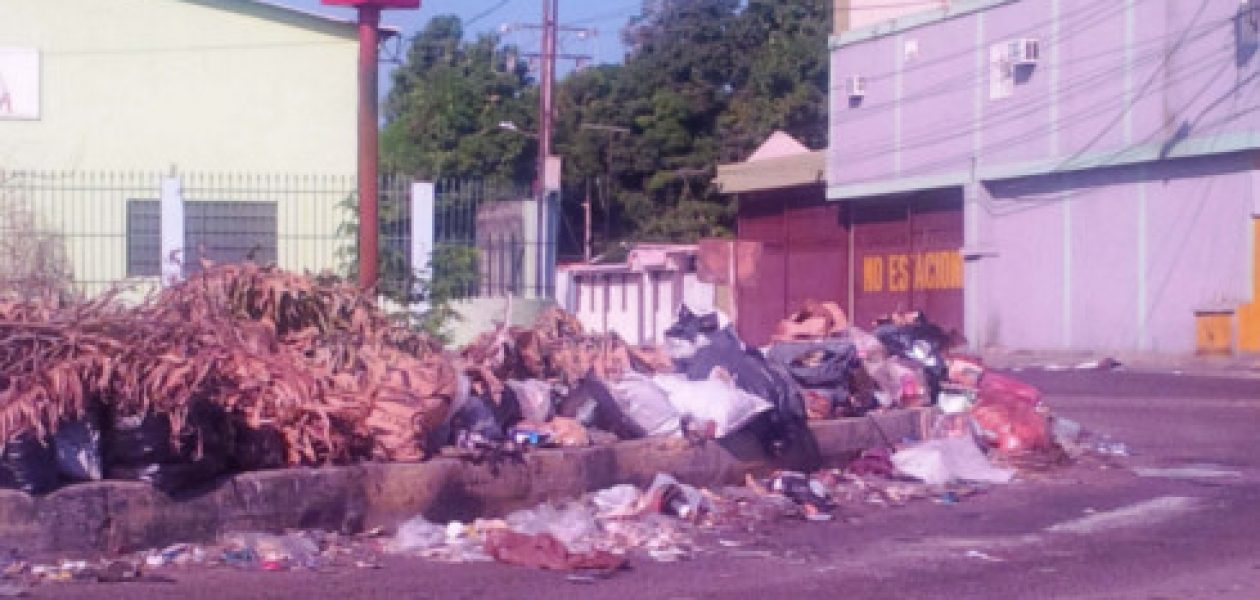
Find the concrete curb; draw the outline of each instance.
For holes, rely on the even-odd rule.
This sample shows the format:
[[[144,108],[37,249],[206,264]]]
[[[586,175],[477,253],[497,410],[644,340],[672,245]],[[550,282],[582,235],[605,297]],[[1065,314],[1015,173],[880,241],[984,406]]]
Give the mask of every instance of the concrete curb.
[[[15,491],[0,491],[0,546],[26,553],[55,552],[124,552],[176,543],[212,540],[225,532],[318,529],[351,533],[379,526],[391,528],[418,514],[437,521],[501,515],[545,501],[569,498],[620,483],[646,484],[659,472],[669,473],[687,483],[703,486],[741,483],[744,475],[791,465],[776,465],[761,453],[753,440],[736,437],[691,448],[678,440],[641,440],[600,447],[532,451],[517,463],[478,465],[445,457],[421,463],[278,470],[238,474],[194,494],[172,498],[138,482],[107,481],[69,486],[42,498]],[[921,438],[924,410],[902,410],[865,418],[811,423],[811,427],[821,449],[824,464],[837,464],[868,448],[881,446],[885,436],[892,441]]]

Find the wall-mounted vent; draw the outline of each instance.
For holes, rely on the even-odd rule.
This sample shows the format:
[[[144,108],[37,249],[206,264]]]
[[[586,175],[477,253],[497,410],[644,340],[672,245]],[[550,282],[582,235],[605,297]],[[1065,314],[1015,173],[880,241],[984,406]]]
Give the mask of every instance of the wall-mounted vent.
[[[865,78],[859,75],[855,75],[847,78],[846,83],[846,89],[849,98],[854,99],[864,98],[866,94],[866,83]]]
[[[1008,56],[1012,65],[1017,66],[1032,66],[1037,64],[1040,56],[1040,48],[1038,40],[1029,38],[1011,40],[1008,50]]]

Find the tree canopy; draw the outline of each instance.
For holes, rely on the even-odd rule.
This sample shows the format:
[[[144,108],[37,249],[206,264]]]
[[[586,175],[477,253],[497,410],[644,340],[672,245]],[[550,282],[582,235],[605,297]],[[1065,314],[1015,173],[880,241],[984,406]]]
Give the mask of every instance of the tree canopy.
[[[730,233],[734,209],[711,185],[717,164],[745,159],[773,130],[783,129],[813,148],[826,145],[827,43],[831,17],[829,0],[645,0],[642,14],[621,32],[628,51],[624,64],[597,66],[569,74],[558,88],[555,152],[564,158],[564,203],[568,224],[581,223],[581,201],[589,193],[593,200],[597,249],[609,249],[624,241],[690,241],[700,237]],[[395,87],[389,98],[383,152],[386,166],[419,175],[531,179],[536,147],[528,137],[498,129],[499,121],[512,121],[530,130],[536,122],[536,86],[525,63],[507,58],[516,54],[492,35],[464,41],[457,17],[436,17],[413,42],[405,64],[395,76]]]
[[[385,125],[381,138],[382,167],[391,172],[425,178],[477,178],[509,183],[529,176],[535,151],[528,137],[499,127],[500,122],[513,122],[527,128],[534,122],[536,91],[525,64],[515,59],[513,48],[502,48],[496,35],[483,35],[472,41],[463,40],[463,29],[457,16],[436,17],[412,40],[405,62],[393,73],[393,85],[385,103]]]

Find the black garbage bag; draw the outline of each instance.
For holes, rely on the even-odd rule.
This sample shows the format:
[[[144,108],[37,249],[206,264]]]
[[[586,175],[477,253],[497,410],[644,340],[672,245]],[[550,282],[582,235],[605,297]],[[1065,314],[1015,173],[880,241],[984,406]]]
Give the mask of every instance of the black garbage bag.
[[[774,409],[759,416],[747,427],[756,431],[768,453],[774,456],[790,455],[793,461],[810,466],[818,461],[819,453],[817,443],[807,425],[807,411],[799,388],[782,366],[770,363],[756,348],[745,347],[731,327],[720,328],[716,314],[698,316],[684,306],[680,311],[679,320],[666,331],[667,343],[670,347],[677,371],[694,380],[708,379],[715,367],[721,367],[731,374],[738,388],[770,401]]]
[[[137,416],[114,416],[106,420],[107,427],[102,433],[106,478],[146,481],[165,493],[172,493],[208,483],[228,470],[233,449],[228,417],[221,407],[206,401],[194,401],[190,408],[182,428],[173,439],[169,415],[152,412]]]
[[[91,402],[80,418],[63,420],[52,437],[52,443],[60,476],[66,482],[80,482],[101,480],[104,470],[101,446],[104,410],[99,402]]]
[[[890,354],[911,360],[923,367],[929,394],[929,403],[935,404],[942,385],[948,374],[944,353],[948,346],[950,337],[942,328],[928,321],[923,313],[919,312],[912,323],[901,325],[885,323],[878,324],[872,333],[888,350]]]
[[[622,440],[639,439],[646,436],[644,428],[627,415],[606,384],[597,378],[593,372],[588,372],[561,401],[557,409],[557,416],[576,419],[584,425],[612,433]]]
[[[50,440],[42,440],[30,430],[13,436],[5,445],[0,457],[0,488],[18,489],[33,495],[45,494],[57,488],[61,482],[59,475],[56,454]]]
[[[493,402],[480,396],[473,395],[468,398],[450,416],[449,425],[450,429],[448,443],[452,443],[459,438],[461,433],[474,434],[486,440],[498,442],[506,439],[506,426],[500,420],[496,410]],[[512,403],[516,399],[511,389],[505,389],[503,396],[503,403]]]
[[[283,468],[288,465],[288,444],[282,432],[273,426],[247,427],[239,423],[233,428],[232,451],[229,462],[229,470],[236,472],[244,472]]]
[[[783,367],[797,383],[806,388],[817,388],[834,389],[847,387],[851,370],[861,367],[856,347],[851,340],[836,339],[816,342],[779,342],[772,345],[767,358],[772,362]]]

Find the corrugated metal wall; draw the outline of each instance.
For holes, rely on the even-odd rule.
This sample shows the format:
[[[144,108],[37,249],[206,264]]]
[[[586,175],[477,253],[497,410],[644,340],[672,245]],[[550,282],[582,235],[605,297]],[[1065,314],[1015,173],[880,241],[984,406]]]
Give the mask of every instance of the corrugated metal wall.
[[[741,336],[749,343],[760,345],[768,341],[777,323],[807,300],[830,300],[847,306],[849,271],[848,249],[849,241],[843,205],[825,201],[822,186],[805,186],[796,188],[747,194],[740,197],[738,228],[739,238],[744,241],[754,241],[761,244],[760,258],[751,281],[740,283],[738,291],[738,326]]]
[[[854,323],[866,327],[875,319],[894,311],[924,310],[929,319],[947,329],[963,327],[963,269],[960,251],[963,243],[963,222],[961,189],[952,188],[907,196],[853,202],[850,206],[856,276],[851,316]]]

